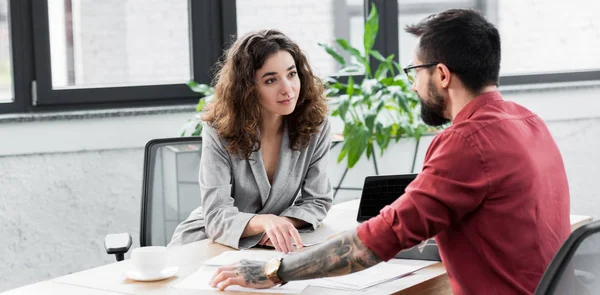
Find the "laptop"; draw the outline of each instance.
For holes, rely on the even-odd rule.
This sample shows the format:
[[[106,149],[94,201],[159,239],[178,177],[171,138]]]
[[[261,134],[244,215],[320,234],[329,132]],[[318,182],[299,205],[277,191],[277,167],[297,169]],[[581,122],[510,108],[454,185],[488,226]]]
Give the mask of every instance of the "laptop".
[[[416,178],[417,174],[402,174],[400,175],[390,175],[370,176],[366,176],[361,196],[357,219],[358,222],[363,222],[378,215],[381,209],[390,204],[403,195],[407,186]],[[401,251],[396,256],[396,258],[441,261],[437,244],[434,239],[429,239],[414,247]]]

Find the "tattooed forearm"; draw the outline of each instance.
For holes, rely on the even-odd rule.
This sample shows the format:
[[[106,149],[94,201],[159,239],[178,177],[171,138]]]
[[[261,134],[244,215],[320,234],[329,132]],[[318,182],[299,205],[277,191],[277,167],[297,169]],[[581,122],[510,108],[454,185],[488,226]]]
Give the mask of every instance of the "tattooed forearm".
[[[351,231],[343,234],[313,249],[286,257],[283,260],[277,275],[284,281],[301,280],[322,277],[326,277],[343,275],[359,271],[375,265],[382,261],[360,241],[355,231]]]

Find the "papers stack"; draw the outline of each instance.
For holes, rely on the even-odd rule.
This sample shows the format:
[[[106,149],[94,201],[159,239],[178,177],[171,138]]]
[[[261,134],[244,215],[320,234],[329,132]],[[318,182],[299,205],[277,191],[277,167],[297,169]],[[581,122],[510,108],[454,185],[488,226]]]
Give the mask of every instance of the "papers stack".
[[[280,257],[285,256],[283,253],[275,251],[263,250],[241,250],[239,251],[226,251],[217,256],[210,259],[204,262],[203,265],[208,266],[224,266],[236,263],[243,259],[252,260],[263,261],[267,262],[272,259]]]
[[[430,265],[437,263],[436,261],[406,260],[394,259],[389,262],[383,262],[362,271],[342,276],[290,282],[283,286],[267,289],[257,290],[235,286],[226,287],[228,291],[295,294],[300,293],[309,285],[349,291],[363,291],[374,286],[400,278]],[[285,255],[281,252],[262,250],[243,250],[239,251],[226,251],[219,255],[206,261],[203,266],[194,273],[180,283],[175,286],[175,288],[202,290],[215,290],[215,288],[209,287],[209,283],[218,267],[233,264],[243,259],[263,261],[267,262],[272,259],[278,257],[296,255],[292,253]]]
[[[383,262],[362,271],[342,276],[317,279],[308,281],[309,285],[337,289],[355,291],[363,291],[374,286],[397,279],[410,274],[420,269],[436,263],[438,263],[434,261],[406,260],[393,260],[389,263]]]

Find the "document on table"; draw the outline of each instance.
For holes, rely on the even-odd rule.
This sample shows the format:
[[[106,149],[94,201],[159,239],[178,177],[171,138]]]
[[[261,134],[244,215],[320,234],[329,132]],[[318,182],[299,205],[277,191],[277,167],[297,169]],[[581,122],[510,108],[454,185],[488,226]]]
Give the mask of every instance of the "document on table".
[[[185,289],[206,290],[216,290],[216,288],[211,287],[209,284],[217,268],[218,267],[202,266],[197,271],[175,286],[175,288]],[[308,285],[307,281],[292,281],[282,286],[278,286],[267,289],[254,289],[237,286],[230,286],[225,289],[227,291],[248,292],[265,293],[297,294],[302,292]]]
[[[319,244],[327,241],[331,237],[341,232],[325,224],[323,224],[313,231],[299,231],[300,236],[305,247],[311,246]]]
[[[330,211],[328,215],[322,224],[318,228],[313,231],[307,231],[299,230],[300,235],[305,246],[310,246],[322,243],[327,241],[331,237],[339,234],[349,230],[355,229],[358,224],[354,219],[350,220],[347,222],[324,222],[329,219],[334,220],[344,220],[346,216],[344,212],[336,211]]]
[[[438,262],[435,261],[405,260],[398,260],[394,259],[389,262],[383,262],[362,271],[338,277],[331,277],[311,280],[307,283],[311,285],[329,288],[355,291],[360,290],[364,290],[373,286],[403,277],[423,268]]]
[[[236,291],[268,293],[280,293],[293,294],[302,292],[309,285],[345,290],[359,291],[402,277],[423,268],[438,262],[435,261],[405,260],[397,259],[393,259],[388,262],[383,262],[362,271],[347,275],[336,277],[323,278],[303,281],[293,281],[283,286],[269,289],[256,290],[235,286],[230,286],[225,290],[232,291]],[[209,284],[217,268],[217,267],[232,264],[244,259],[264,261],[269,261],[271,258],[293,256],[298,254],[293,252],[289,254],[285,255],[279,252],[266,250],[243,250],[239,251],[226,251],[217,256],[205,261],[203,266],[193,274],[174,287],[185,289],[208,290],[215,290]]]
[[[267,262],[272,259],[280,257],[285,256],[283,253],[272,250],[242,250],[238,251],[226,251],[217,256],[210,259],[202,263],[207,266],[223,266],[232,264],[238,262],[243,259],[263,261]]]

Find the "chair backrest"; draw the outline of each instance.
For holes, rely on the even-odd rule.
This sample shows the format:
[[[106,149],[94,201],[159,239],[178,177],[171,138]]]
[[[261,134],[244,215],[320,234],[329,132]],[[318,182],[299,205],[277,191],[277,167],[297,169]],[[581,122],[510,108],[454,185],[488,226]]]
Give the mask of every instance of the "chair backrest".
[[[573,231],[553,259],[543,275],[538,285],[535,293],[536,295],[573,294],[596,294],[600,288],[600,221],[596,221],[584,225]]]
[[[140,246],[160,245],[164,246],[168,244],[177,225],[187,218],[189,214],[201,204],[199,185],[199,169],[202,141],[201,137],[181,137],[177,138],[168,138],[152,140],[146,144],[144,158],[142,198],[140,232]]]

